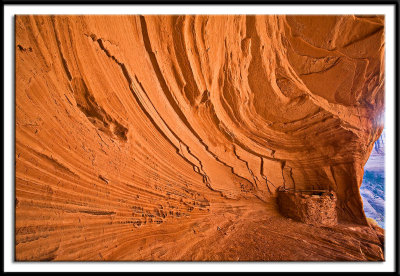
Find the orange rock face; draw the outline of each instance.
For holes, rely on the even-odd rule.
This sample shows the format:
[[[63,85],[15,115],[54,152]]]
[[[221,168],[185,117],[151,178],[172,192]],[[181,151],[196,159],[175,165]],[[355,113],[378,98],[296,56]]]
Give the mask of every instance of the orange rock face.
[[[359,191],[366,161],[383,128],[384,90],[384,18],[371,16],[203,16],[17,16],[15,22],[16,42],[16,214],[15,231],[17,260],[382,260],[382,233],[367,224]],[[276,189],[280,186],[299,189],[329,189],[336,192],[339,226],[317,227],[289,220],[279,215],[276,204]]]

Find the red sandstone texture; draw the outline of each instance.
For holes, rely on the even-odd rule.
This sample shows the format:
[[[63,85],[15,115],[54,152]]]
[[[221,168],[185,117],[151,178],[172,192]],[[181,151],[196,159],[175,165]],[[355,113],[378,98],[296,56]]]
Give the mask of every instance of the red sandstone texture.
[[[213,16],[21,16],[15,18],[16,46],[16,145],[15,252],[16,260],[188,260],[383,260],[383,229],[368,225],[363,209],[359,188],[362,182],[363,168],[384,126],[380,124],[384,107],[384,18],[380,16],[257,16],[245,15]],[[279,186],[300,189],[328,189],[336,192],[338,225],[318,227],[284,218],[277,210],[276,191]]]

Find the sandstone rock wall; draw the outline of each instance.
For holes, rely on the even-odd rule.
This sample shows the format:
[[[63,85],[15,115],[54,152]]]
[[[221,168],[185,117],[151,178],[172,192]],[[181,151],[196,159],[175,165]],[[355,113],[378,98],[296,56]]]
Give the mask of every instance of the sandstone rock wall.
[[[165,233],[163,244],[172,243],[184,234],[178,232],[197,221],[208,220],[214,211],[253,210],[260,200],[266,204],[272,201],[279,186],[303,188],[330,188],[337,193],[339,220],[362,224],[366,223],[359,191],[363,174],[363,167],[383,127],[381,121],[384,104],[384,18],[379,16],[196,16],[34,16],[22,15],[15,18],[16,92],[16,257],[21,260],[86,259],[119,259],[162,258],[146,250],[144,244],[155,243]]]

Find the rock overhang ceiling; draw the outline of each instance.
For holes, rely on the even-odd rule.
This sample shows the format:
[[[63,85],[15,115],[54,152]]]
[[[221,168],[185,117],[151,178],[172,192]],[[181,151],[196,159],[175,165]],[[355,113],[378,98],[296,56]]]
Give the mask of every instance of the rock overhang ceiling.
[[[16,170],[17,225],[31,224],[22,218],[33,216],[33,210],[58,220],[79,219],[73,214],[126,217],[133,207],[147,209],[150,215],[167,213],[159,221],[167,220],[169,211],[173,216],[192,215],[187,212],[173,210],[188,205],[201,215],[214,202],[218,205],[225,200],[256,199],[267,203],[274,200],[276,189],[281,186],[303,189],[329,188],[337,192],[339,220],[366,224],[359,190],[366,161],[383,128],[380,122],[384,107],[384,18],[380,16],[256,16],[249,15],[222,16],[16,16]]]

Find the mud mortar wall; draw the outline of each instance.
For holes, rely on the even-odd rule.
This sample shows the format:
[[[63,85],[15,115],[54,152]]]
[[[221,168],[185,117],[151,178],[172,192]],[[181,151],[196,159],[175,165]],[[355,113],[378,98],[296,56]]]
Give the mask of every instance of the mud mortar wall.
[[[308,224],[317,225],[337,225],[336,197],[333,193],[331,197],[329,194],[320,195],[310,195],[283,191],[278,193],[278,197],[277,197],[280,213],[285,216]]]

